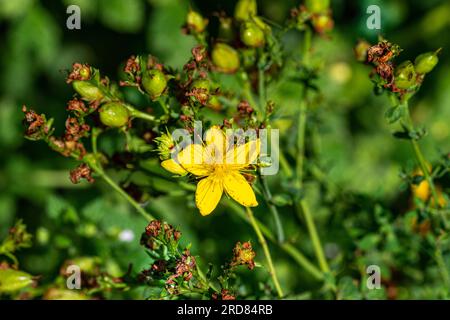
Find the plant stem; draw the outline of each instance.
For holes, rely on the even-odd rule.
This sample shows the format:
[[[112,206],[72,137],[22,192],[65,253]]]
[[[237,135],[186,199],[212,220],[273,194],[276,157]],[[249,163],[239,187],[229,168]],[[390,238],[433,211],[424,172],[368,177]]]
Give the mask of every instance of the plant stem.
[[[267,205],[273,216],[275,224],[277,237],[279,243],[281,243],[285,241],[285,237],[283,228],[279,215],[277,207],[273,204],[271,191],[270,190],[267,183],[266,178],[260,174],[260,179],[263,191],[263,194]]]
[[[128,104],[125,104],[125,106],[128,110],[130,114],[131,117],[138,118],[152,122],[152,123],[157,122],[156,118],[152,115],[138,110],[136,109],[132,106]]]
[[[304,215],[307,226],[317,259],[322,272],[327,273],[330,271],[329,267],[324,254],[319,236],[318,235],[314,221],[308,206],[305,200],[300,200],[300,207]]]
[[[304,161],[305,153],[304,155],[305,144],[306,122],[307,114],[306,93],[307,92],[306,88],[303,88],[304,95],[300,105],[298,120],[297,137],[297,150],[298,154],[297,157],[296,170],[299,190],[303,185],[303,173]]]
[[[307,97],[308,89],[306,83],[302,83],[301,90],[302,94],[298,118],[297,137],[297,162],[296,169],[297,185],[300,190],[303,186],[303,172],[305,153],[306,117],[307,119]],[[314,250],[322,272],[327,273],[330,271],[329,267],[324,254],[320,239],[318,235],[314,220],[312,216],[307,203],[305,199],[301,199],[297,211],[298,213],[302,212],[305,219],[310,238],[313,244]],[[311,45],[311,30],[307,28],[304,35],[303,52],[303,64],[307,66],[309,59],[309,53]]]
[[[198,263],[196,263],[196,267],[198,274],[200,278],[204,283],[207,287],[212,289],[216,292],[220,292],[220,291],[212,282],[208,281],[208,280],[203,272],[200,267]]]
[[[431,192],[433,198],[437,209],[440,207],[439,197],[428,167],[428,164],[421,150],[417,140],[412,138],[410,139],[415,155],[416,159],[426,180],[429,185]],[[405,117],[407,124],[408,130],[414,130],[414,125],[410,113],[408,103],[406,100],[404,103],[405,113]],[[443,214],[439,209],[438,211],[440,216],[446,229],[448,228],[447,220]]]
[[[294,174],[283,152],[280,149],[279,155],[279,159],[282,171],[287,178],[291,178]]]
[[[278,242],[280,243],[284,242],[285,237],[283,228],[278,211],[277,207],[273,204],[272,199],[272,195],[270,190],[264,177],[260,173],[259,175],[260,179],[263,190],[263,194],[266,203],[269,209],[272,214],[275,224]],[[266,96],[265,79],[264,70],[263,66],[259,66],[258,71],[258,79],[259,89],[258,87],[259,95],[260,111],[263,112],[265,107],[266,101]],[[264,113],[264,120],[266,116]]]
[[[259,226],[254,217],[253,213],[251,209],[246,207],[247,215],[254,230],[256,234],[263,249],[269,269],[269,273],[271,276],[275,286],[279,298],[283,298],[283,292],[281,287],[279,283],[275,268],[273,264],[270,252],[266,241]]]
[[[156,219],[150,214],[137,202],[129,195],[106,174],[103,172],[97,172],[104,181],[108,184],[117,192],[131,204],[146,220],[151,221]]]
[[[264,68],[261,66],[259,66],[258,71],[258,89],[259,95],[260,111],[263,112],[264,112],[266,102],[266,98],[265,81]]]
[[[313,264],[296,248],[291,244],[287,242],[281,243],[283,244],[278,243],[275,237],[267,227],[261,222],[258,219],[254,218],[254,220],[259,227],[264,236],[273,243],[278,245],[281,249],[295,260],[300,267],[305,268],[303,269],[311,274],[314,278],[318,280],[322,280],[323,276],[319,269]],[[231,200],[227,200],[227,205],[242,219],[249,223],[250,223],[246,214],[245,210],[240,206]]]
[[[438,245],[435,252],[435,258],[439,268],[441,275],[446,286],[449,291],[450,291],[450,277],[449,272],[442,254],[441,248]]]
[[[98,137],[102,131],[97,129],[98,130],[93,130],[91,137],[91,142],[93,151],[94,159],[85,157],[85,161],[89,166],[91,168],[108,184],[135,208],[146,220],[151,221],[156,219],[150,214],[137,202],[127,193],[114,181],[106,174],[102,167],[102,166],[98,160],[98,151],[97,145]]]

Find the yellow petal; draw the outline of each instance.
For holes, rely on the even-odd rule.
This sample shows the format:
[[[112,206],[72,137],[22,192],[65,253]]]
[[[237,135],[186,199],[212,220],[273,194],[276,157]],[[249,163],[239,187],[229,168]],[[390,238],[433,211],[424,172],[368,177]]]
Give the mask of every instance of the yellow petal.
[[[173,159],[169,159],[162,162],[161,165],[164,169],[172,173],[179,175],[186,175],[187,173],[187,171],[180,165],[175,161]]]
[[[208,176],[211,172],[211,166],[205,162],[205,158],[207,158],[207,155],[202,145],[198,144],[190,144],[178,153],[177,158],[178,163],[188,172],[197,176]]]
[[[199,181],[196,191],[195,198],[196,205],[200,212],[204,216],[209,215],[216,207],[221,198],[223,191],[223,187],[222,180],[217,178],[215,175],[212,175]]]
[[[235,171],[231,171],[225,175],[224,180],[224,188],[227,194],[233,198],[236,201],[242,205],[248,207],[253,207],[258,205],[254,192],[252,188],[246,180],[239,172]]]
[[[244,144],[241,144],[229,150],[226,155],[226,164],[231,165],[237,169],[248,166],[248,165],[256,163],[256,161],[260,153],[260,139],[255,139],[257,140],[252,140]]]
[[[223,156],[226,151],[228,146],[228,142],[224,132],[220,128],[219,126],[212,126],[205,134],[205,139],[204,139],[206,146],[206,152],[214,162],[219,163],[223,160]]]

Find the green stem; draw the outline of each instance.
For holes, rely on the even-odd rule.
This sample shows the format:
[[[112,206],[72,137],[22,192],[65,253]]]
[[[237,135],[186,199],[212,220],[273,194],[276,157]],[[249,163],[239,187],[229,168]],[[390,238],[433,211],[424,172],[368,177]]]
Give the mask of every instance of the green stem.
[[[149,114],[138,110],[133,107],[133,106],[126,104],[125,105],[125,106],[128,110],[131,117],[135,118],[139,118],[153,123],[157,121],[155,117],[155,116]]]
[[[279,298],[283,298],[283,292],[278,280],[276,272],[267,243],[258,224],[255,219],[253,213],[251,209],[246,207],[247,215],[254,230],[263,249],[265,255],[269,270],[269,274],[270,274],[274,283]]]
[[[298,120],[297,137],[297,153],[298,151],[297,159],[296,168],[298,187],[302,189],[303,183],[303,172],[305,152],[305,145],[306,123],[307,114],[306,93],[305,87],[302,91],[304,92],[304,97],[300,104]]]
[[[272,195],[270,190],[264,177],[260,174],[259,176],[263,190],[263,194],[266,203],[269,209],[272,214],[275,224],[278,242],[284,242],[285,237],[283,228],[278,211],[277,207],[273,204],[272,199]],[[259,95],[260,111],[263,112],[265,107],[267,97],[266,96],[265,78],[264,71],[264,67],[260,61],[258,68],[258,79],[259,89],[258,87]],[[264,112],[264,119],[266,118],[266,114]]]
[[[196,267],[197,271],[200,278],[204,283],[207,287],[212,289],[216,292],[220,292],[220,291],[214,284],[209,281],[208,280],[203,272],[200,267],[198,263],[197,262]]]
[[[260,66],[258,69],[258,87],[259,97],[260,109],[261,113],[263,113],[265,108],[266,100],[265,80],[265,76],[263,67]]]
[[[294,174],[283,152],[280,149],[279,155],[279,159],[281,167],[282,170],[284,175],[288,178],[291,178]]]
[[[281,243],[285,241],[284,229],[283,228],[279,215],[277,207],[273,204],[272,195],[267,183],[266,179],[264,176],[260,175],[260,179],[266,204],[271,212],[275,223],[277,238],[279,243]]]
[[[440,208],[440,203],[438,194],[432,177],[426,160],[421,150],[417,140],[411,137],[410,141],[415,154],[416,159],[430,188],[432,196],[434,200],[436,208]],[[405,117],[407,124],[408,130],[414,130],[414,125],[410,113],[408,103],[406,100],[404,103],[405,113]],[[448,224],[446,219],[442,212],[439,210],[439,214],[441,218],[446,229],[448,228]]]
[[[318,235],[316,227],[311,213],[307,204],[305,200],[300,200],[300,207],[306,222],[307,226],[310,236],[319,265],[323,273],[327,273],[331,271],[330,270],[324,254],[320,239]]]
[[[100,130],[93,130],[91,137],[91,141],[93,152],[93,157],[85,157],[84,159],[87,164],[108,184],[126,200],[149,222],[156,219],[150,214],[137,202],[127,193],[114,181],[106,174],[101,165],[98,159],[97,147],[98,137],[102,131]]]
[[[449,291],[450,291],[450,277],[448,269],[446,265],[443,257],[442,252],[439,246],[437,246],[435,253],[435,258],[437,263],[443,280],[445,284]]]
[[[243,72],[242,77],[244,80],[243,87],[243,91],[245,98],[250,104],[253,107],[258,108],[258,111],[263,111],[259,109],[259,104],[257,104],[253,96],[252,91],[252,87],[250,81],[246,72]]]
[[[169,108],[166,103],[161,96],[158,100],[158,102],[162,108],[165,114],[169,114],[170,113]]]
[[[296,167],[297,185],[300,190],[303,186],[303,172],[305,153],[306,117],[307,119],[307,97],[308,89],[306,83],[302,83],[301,90],[302,94],[299,111],[297,133],[297,163]],[[297,211],[298,213],[302,212],[305,219],[310,238],[312,242],[316,257],[322,272],[327,273],[330,271],[328,264],[326,260],[318,233],[315,224],[314,220],[305,199],[301,199]],[[303,47],[303,64],[307,65],[309,61],[309,54],[311,46],[311,39],[312,35],[311,31],[308,27],[305,32]]]
[[[106,174],[103,172],[97,172],[104,181],[108,184],[125,199],[144,217],[147,221],[151,221],[156,219],[150,214],[137,202],[129,195]]]
[[[285,242],[281,244],[277,242],[276,238],[266,226],[261,222],[258,219],[254,218],[254,222],[255,221],[266,238],[273,243],[278,245],[281,249],[295,260],[300,267],[301,267],[317,280],[322,280],[323,276],[319,269],[313,264],[300,252],[292,244]],[[246,214],[245,210],[240,206],[231,200],[227,200],[227,204],[240,218],[249,223],[250,223]]]

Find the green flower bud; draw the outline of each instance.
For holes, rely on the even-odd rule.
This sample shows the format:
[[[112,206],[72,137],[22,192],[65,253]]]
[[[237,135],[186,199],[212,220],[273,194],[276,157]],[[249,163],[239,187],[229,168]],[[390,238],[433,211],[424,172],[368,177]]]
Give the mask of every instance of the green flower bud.
[[[146,71],[143,75],[141,82],[144,89],[150,96],[153,100],[156,99],[163,93],[167,86],[167,80],[163,72],[157,69],[152,69]]]
[[[412,86],[416,83],[416,74],[413,63],[408,60],[403,62],[395,68],[394,78],[394,82],[397,87],[401,89],[407,89]]]
[[[208,24],[208,19],[204,19],[201,14],[195,11],[191,10],[189,10],[189,11],[186,18],[186,22],[188,27],[198,33],[199,33],[203,32],[206,28]]]
[[[217,43],[214,47],[212,51],[212,59],[213,63],[219,71],[226,73],[233,73],[240,68],[240,64],[239,55],[235,49],[228,45],[223,43]]]
[[[100,121],[105,125],[109,127],[121,127],[127,124],[129,119],[129,113],[127,109],[124,105],[119,102],[110,102],[103,105],[99,110],[100,117]]]
[[[314,13],[322,13],[329,9],[330,4],[330,0],[306,0],[305,3],[305,5],[309,12]]]
[[[0,293],[11,293],[22,289],[32,284],[33,280],[31,275],[22,271],[11,269],[0,269]]]
[[[83,81],[77,80],[72,82],[73,89],[83,98],[86,100],[90,101],[101,100],[104,96],[103,92],[98,87],[87,81]]]
[[[415,58],[415,69],[418,74],[426,74],[432,71],[439,61],[438,56],[440,49],[435,52],[429,52],[421,54]]]
[[[161,160],[165,160],[169,159],[171,154],[175,147],[175,143],[170,133],[168,132],[167,132],[156,138],[155,139],[155,140],[157,144],[157,149]]]
[[[246,45],[250,47],[260,47],[264,45],[265,43],[265,36],[264,32],[256,23],[249,21],[248,21],[241,25],[240,37],[241,35],[241,41]]]
[[[249,19],[251,17],[256,15],[257,13],[257,5],[256,0],[239,0],[236,5],[235,8],[234,16],[236,20],[241,21],[245,21]]]

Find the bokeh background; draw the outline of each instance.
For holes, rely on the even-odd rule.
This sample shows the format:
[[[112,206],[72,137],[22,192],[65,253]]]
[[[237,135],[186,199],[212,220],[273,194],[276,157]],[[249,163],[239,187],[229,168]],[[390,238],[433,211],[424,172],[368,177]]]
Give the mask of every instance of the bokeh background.
[[[195,39],[180,32],[190,2],[178,0],[10,0],[0,0],[0,239],[17,218],[22,218],[34,236],[34,246],[19,253],[21,268],[35,275],[42,275],[42,282],[52,282],[65,258],[83,255],[99,256],[117,273],[126,271],[130,261],[137,270],[148,265],[148,258],[137,242],[146,222],[103,183],[72,185],[67,172],[76,166],[75,162],[50,151],[44,144],[27,141],[23,137],[21,105],[25,104],[54,117],[62,125],[65,115],[65,105],[74,93],[65,82],[66,72],[73,62],[86,62],[98,68],[112,79],[118,79],[121,65],[132,53],[152,53],[165,64],[179,68],[188,60]],[[389,222],[402,213],[396,211],[396,201],[409,192],[399,176],[402,167],[413,166],[410,144],[392,138],[392,133],[383,116],[388,104],[385,99],[374,95],[368,78],[369,68],[355,61],[352,49],[359,37],[375,42],[379,33],[403,47],[402,59],[411,59],[423,52],[443,48],[439,65],[428,77],[423,87],[412,102],[413,118],[418,123],[426,124],[429,133],[422,143],[427,157],[432,160],[450,149],[450,1],[395,0],[391,1],[368,0],[354,1],[332,0],[335,28],[329,37],[315,41],[315,53],[323,58],[325,70],[319,81],[323,91],[323,101],[315,112],[320,120],[319,132],[322,166],[326,168],[328,181],[361,198],[368,205],[336,207],[318,205],[322,198],[319,188],[312,183],[308,191],[313,200],[313,208],[327,252],[341,257],[338,262],[355,261],[353,255],[359,245],[374,246],[369,260],[378,262],[388,274],[401,262],[385,248],[377,247],[384,235],[378,233],[378,223],[359,224],[360,217],[372,216],[377,202],[389,209]],[[153,194],[147,208],[150,212],[181,228],[187,242],[192,242],[193,252],[206,261],[219,265],[228,259],[235,242],[254,238],[251,229],[223,207],[207,218],[202,218],[195,209],[192,194],[168,195],[161,191]],[[275,257],[282,284],[288,291],[301,292],[300,298],[315,297],[310,291],[317,287],[317,283],[285,256],[276,252]],[[298,101],[298,88],[294,85],[288,83],[268,89],[270,98],[279,103],[277,126],[287,135]],[[314,256],[305,229],[287,208],[281,208],[282,218],[293,241],[314,261]],[[282,23],[299,1],[259,0],[259,13],[276,22]],[[433,297],[426,281],[427,275],[416,265],[411,272],[413,284],[400,291],[399,298]],[[204,1],[191,1],[192,6],[214,21],[213,13],[223,10],[232,15],[235,1]],[[366,26],[366,7],[375,3],[381,7],[382,30],[368,30]],[[67,30],[66,25],[66,9],[71,3],[81,7],[81,30]],[[298,34],[288,34],[284,39],[284,45],[292,50],[298,49]],[[344,282],[349,297],[360,297],[352,286],[355,275],[347,271],[349,277]],[[255,286],[266,277],[262,271],[245,275]],[[150,184],[157,190],[165,190],[162,182],[150,179]],[[135,236],[132,240],[119,236],[123,230],[131,230]],[[265,210],[263,206],[256,214],[264,220]],[[278,183],[275,176],[269,181],[274,187]],[[130,292],[128,296],[139,297],[138,293]]]

